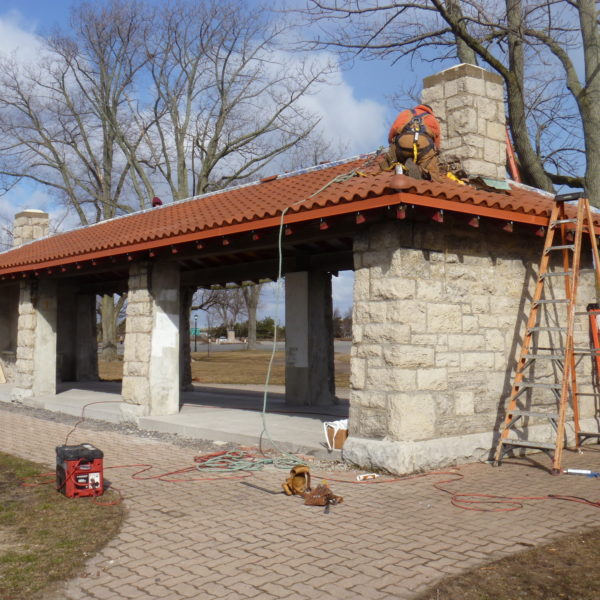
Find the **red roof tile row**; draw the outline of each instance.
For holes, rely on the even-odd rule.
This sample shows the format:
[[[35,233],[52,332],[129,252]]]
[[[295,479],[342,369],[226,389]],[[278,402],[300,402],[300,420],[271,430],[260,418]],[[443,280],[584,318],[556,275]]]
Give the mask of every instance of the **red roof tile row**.
[[[549,196],[515,188],[509,193],[486,192],[450,182],[442,184],[418,180],[368,167],[362,176],[354,171],[365,167],[365,157],[358,160],[273,179],[269,178],[257,183],[159,207],[42,239],[0,254],[0,274],[30,270],[55,264],[68,264],[99,257],[120,254],[279,225],[281,212],[286,210],[285,222],[310,220],[329,214],[340,214],[408,201],[412,203],[532,223],[545,224],[552,204]]]

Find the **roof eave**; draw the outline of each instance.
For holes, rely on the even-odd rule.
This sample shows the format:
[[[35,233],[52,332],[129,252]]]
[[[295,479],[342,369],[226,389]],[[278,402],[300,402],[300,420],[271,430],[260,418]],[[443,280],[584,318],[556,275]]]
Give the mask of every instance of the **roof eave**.
[[[387,193],[361,199],[347,201],[314,209],[285,214],[283,222],[287,224],[297,223],[402,204],[408,204],[460,213],[537,226],[548,226],[548,215],[540,215],[471,203],[401,191],[391,191]],[[281,214],[277,216],[206,229],[185,234],[125,245],[56,259],[21,265],[17,265],[0,270],[0,275],[9,275],[74,264],[85,261],[137,253],[150,250],[222,237],[253,231],[279,227],[282,221]],[[600,234],[600,228],[596,227],[596,232]]]

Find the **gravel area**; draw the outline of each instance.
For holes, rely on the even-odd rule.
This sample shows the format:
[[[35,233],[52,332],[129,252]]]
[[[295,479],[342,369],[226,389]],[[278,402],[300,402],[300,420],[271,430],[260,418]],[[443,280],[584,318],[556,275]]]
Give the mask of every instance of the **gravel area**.
[[[89,418],[84,419],[63,413],[51,411],[39,408],[35,408],[12,402],[0,402],[0,411],[25,414],[41,420],[51,421],[75,426],[79,429],[94,431],[111,431],[144,439],[150,439],[172,444],[178,447],[192,450],[199,455],[222,451],[237,450],[244,450],[251,453],[260,454],[260,449],[256,446],[241,445],[230,442],[205,440],[185,437],[178,435],[139,429],[136,425],[129,423],[118,424]],[[338,471],[347,471],[355,469],[336,459],[329,460],[303,456],[300,458],[306,458],[310,465],[322,469],[334,469]]]

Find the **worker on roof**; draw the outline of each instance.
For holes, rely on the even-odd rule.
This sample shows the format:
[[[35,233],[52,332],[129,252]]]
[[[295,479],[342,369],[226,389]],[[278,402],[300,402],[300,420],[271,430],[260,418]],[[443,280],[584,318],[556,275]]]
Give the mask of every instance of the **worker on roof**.
[[[440,125],[430,106],[425,104],[421,104],[413,108],[405,110],[399,113],[391,127],[388,136],[389,150],[383,157],[387,165],[381,164],[382,168],[389,169],[396,164],[402,164],[410,176],[417,178],[428,178],[434,181],[441,182],[446,181],[445,175],[441,173],[439,166],[438,159],[441,137]]]

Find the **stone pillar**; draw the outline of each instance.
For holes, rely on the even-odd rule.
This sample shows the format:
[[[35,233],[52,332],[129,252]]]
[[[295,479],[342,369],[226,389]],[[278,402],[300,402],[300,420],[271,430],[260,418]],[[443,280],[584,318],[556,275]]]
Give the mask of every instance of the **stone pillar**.
[[[12,398],[18,401],[32,396],[51,395],[56,394],[57,334],[57,301],[56,282],[51,280],[43,280],[38,282],[22,282],[20,287],[17,344],[16,382],[12,392]]]
[[[180,328],[179,332],[180,338],[180,386],[182,391],[189,391],[193,389],[192,381],[191,362],[190,314],[195,289],[186,287],[181,290],[180,315]]]
[[[180,303],[179,269],[171,263],[149,265],[144,263],[132,265],[130,271],[124,355],[123,386],[122,390],[123,400],[132,406],[124,408],[123,413],[126,418],[175,414],[179,411],[180,351],[179,333]]]
[[[461,64],[423,79],[422,102],[430,105],[441,122],[442,130],[441,158],[449,163],[458,162],[470,175],[481,175],[498,179],[506,179],[506,136],[503,79],[498,75],[471,64]]]
[[[19,300],[19,283],[2,286],[0,293],[0,366],[2,369],[2,374],[0,374],[0,384],[4,379],[9,383],[13,383],[15,379],[18,312]]]
[[[59,381],[93,381],[98,380],[98,358],[96,332],[96,298],[94,294],[86,294],[78,295],[72,285],[63,284],[60,289],[59,299],[57,337],[58,368],[57,372]]]
[[[286,374],[286,403],[297,405],[320,405],[333,403],[335,399],[332,312],[331,275],[325,272],[302,272],[288,273],[285,280]]]
[[[76,381],[76,343],[77,345],[76,332],[76,295],[74,287],[70,284],[62,282],[58,292],[57,339],[57,381]]]
[[[96,298],[94,294],[82,294],[76,296],[76,354],[75,375],[76,381],[97,381],[99,377],[98,374],[98,347],[96,321]]]
[[[28,209],[15,215],[13,227],[13,246],[15,247],[34,240],[48,235],[49,225],[49,215],[43,211],[36,209]]]

